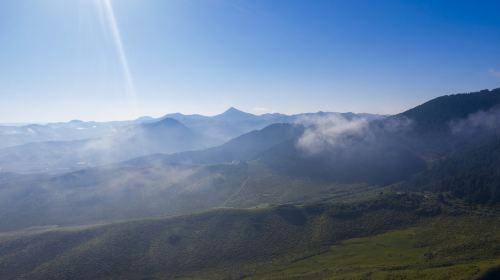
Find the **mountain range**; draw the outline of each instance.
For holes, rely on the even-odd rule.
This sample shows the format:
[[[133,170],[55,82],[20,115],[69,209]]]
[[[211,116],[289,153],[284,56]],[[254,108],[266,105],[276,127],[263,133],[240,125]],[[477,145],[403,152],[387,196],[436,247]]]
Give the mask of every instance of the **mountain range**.
[[[500,88],[470,93],[442,96],[393,116],[382,116],[362,114],[317,113],[289,116],[278,114],[256,116],[233,109],[214,117],[175,114],[128,124],[110,137],[50,142],[37,142],[0,149],[0,163],[6,172],[0,175],[0,272],[7,279],[105,279],[114,278],[137,279],[242,279],[246,278],[279,279],[361,279],[368,277],[417,279],[433,275],[439,279],[469,279],[494,276],[500,265],[498,203],[500,199],[500,165],[498,161],[500,146]],[[361,252],[366,266],[360,268],[356,254],[347,252]],[[92,147],[93,151],[74,157],[81,147]],[[71,164],[76,160],[87,162],[78,166]]]
[[[344,114],[334,113],[302,114],[289,116],[280,114],[266,114],[258,116],[240,111],[233,107],[223,113],[212,117],[197,115],[169,114],[158,119],[148,118],[143,118],[133,121],[102,123],[74,121],[56,124],[0,127],[0,143],[5,143],[0,146],[13,145],[8,147],[0,148],[0,172],[32,173],[43,172],[60,173],[118,162],[137,157],[158,153],[167,154],[186,151],[199,150],[220,145],[233,138],[251,131],[260,129],[275,123],[295,123],[306,117],[328,114],[335,115],[358,116],[348,112]],[[383,116],[367,114],[358,115],[367,119],[377,119]]]

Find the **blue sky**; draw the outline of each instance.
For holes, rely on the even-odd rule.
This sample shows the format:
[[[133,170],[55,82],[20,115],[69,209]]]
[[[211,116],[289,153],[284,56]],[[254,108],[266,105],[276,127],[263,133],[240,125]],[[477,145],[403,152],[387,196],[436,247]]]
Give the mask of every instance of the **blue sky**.
[[[278,112],[293,113],[312,111],[345,111],[383,113],[395,113],[440,95],[500,87],[500,1],[353,1],[233,0],[109,0],[119,33],[114,33],[109,11],[105,9],[107,0],[1,0],[0,5],[0,122],[35,122],[64,121],[73,119],[94,120],[131,119],[143,115],[159,116],[169,112],[216,114],[231,106],[254,113]],[[118,38],[122,42],[123,57],[117,44]],[[129,69],[130,79],[124,70],[125,64]]]

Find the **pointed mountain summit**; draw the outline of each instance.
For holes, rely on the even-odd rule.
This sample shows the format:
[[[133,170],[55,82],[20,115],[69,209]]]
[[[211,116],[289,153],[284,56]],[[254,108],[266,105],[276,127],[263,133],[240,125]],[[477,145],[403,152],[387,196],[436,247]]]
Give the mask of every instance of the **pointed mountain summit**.
[[[249,120],[257,118],[257,116],[246,112],[244,112],[233,107],[231,107],[221,114],[214,116],[215,119],[224,120],[244,120],[248,119]]]

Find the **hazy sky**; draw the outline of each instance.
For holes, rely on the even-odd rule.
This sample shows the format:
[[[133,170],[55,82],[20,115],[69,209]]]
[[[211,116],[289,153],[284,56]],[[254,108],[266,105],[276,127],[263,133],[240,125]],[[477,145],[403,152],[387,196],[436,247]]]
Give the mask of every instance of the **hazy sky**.
[[[144,115],[159,116],[169,112],[216,114],[231,106],[254,113],[276,112],[291,113],[322,110],[385,113],[395,113],[439,95],[500,87],[500,1],[372,1],[345,0],[341,1],[237,0],[0,0],[0,122],[43,122],[75,119],[94,120],[129,119]]]

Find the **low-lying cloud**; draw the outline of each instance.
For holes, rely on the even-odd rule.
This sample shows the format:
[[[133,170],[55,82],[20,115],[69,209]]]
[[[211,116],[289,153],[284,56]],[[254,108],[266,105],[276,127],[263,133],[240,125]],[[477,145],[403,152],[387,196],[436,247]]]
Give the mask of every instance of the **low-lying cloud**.
[[[460,135],[471,136],[477,133],[482,132],[496,132],[500,126],[500,107],[497,106],[487,111],[480,111],[470,115],[465,119],[455,122],[450,123],[451,130],[454,135]]]
[[[298,148],[310,154],[317,154],[332,148],[344,145],[346,139],[353,137],[359,137],[367,133],[369,121],[363,118],[348,119],[340,115],[326,115],[328,116],[316,117],[307,117],[300,120],[298,122],[304,125],[306,128],[303,134],[299,139],[297,143]]]

